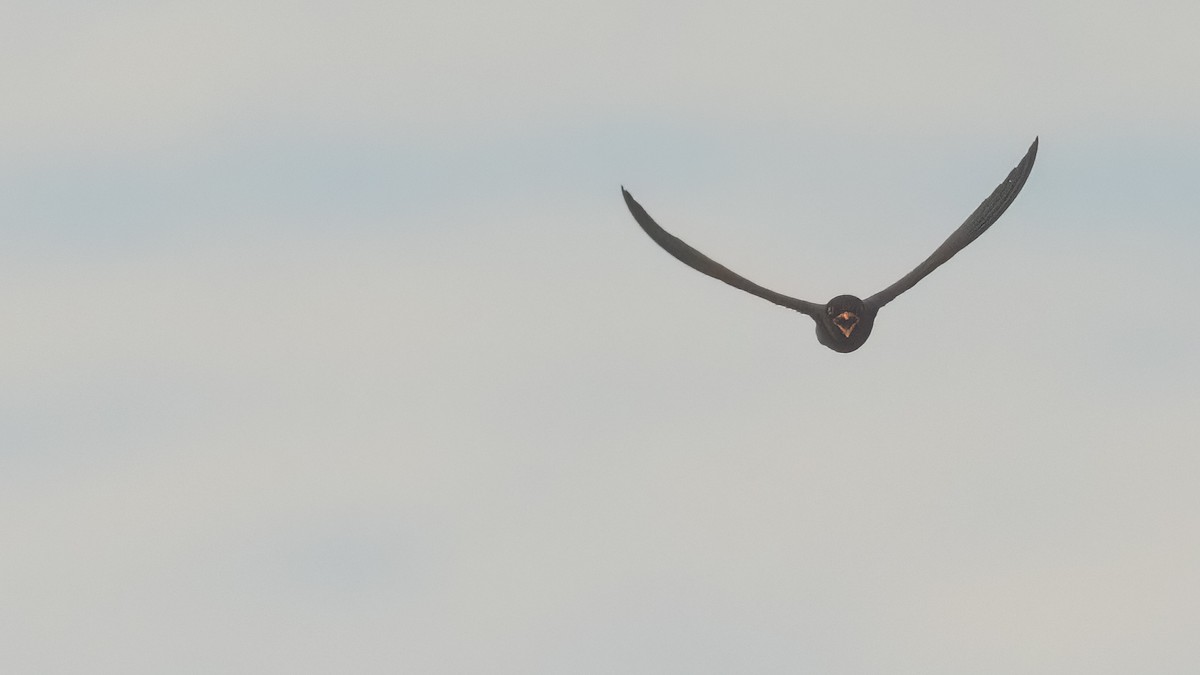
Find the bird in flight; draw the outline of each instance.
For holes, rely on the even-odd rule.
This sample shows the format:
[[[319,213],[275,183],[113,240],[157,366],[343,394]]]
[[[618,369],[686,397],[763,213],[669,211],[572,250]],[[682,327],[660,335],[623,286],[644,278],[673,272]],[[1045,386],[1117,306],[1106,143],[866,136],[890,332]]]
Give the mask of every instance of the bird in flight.
[[[977,238],[999,218],[1018,195],[1030,173],[1037,155],[1038,141],[1036,137],[1024,157],[987,199],[922,263],[887,288],[865,299],[846,294],[835,297],[823,306],[775,292],[752,282],[711,259],[659,226],[629,192],[622,187],[624,199],[635,220],[656,243],[677,259],[696,270],[730,285],[779,305],[809,315],[816,323],[816,336],[821,344],[837,352],[848,353],[860,348],[870,335],[877,311],[910,288]]]

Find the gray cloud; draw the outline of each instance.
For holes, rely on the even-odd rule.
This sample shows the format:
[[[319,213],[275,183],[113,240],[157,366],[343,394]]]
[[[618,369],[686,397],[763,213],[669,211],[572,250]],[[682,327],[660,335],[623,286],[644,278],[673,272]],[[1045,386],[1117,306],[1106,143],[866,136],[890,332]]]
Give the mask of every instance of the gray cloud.
[[[1185,307],[1198,289],[1190,186],[1197,176],[1196,136],[1174,134],[1195,102],[1170,70],[1193,59],[1191,7],[1091,7],[1085,24],[1068,4],[966,9],[955,4],[845,5],[830,8],[594,5],[208,5],[127,3],[114,9],[21,7],[22,29],[7,23],[3,49],[33,55],[21,69],[5,58],[14,105],[5,108],[6,248],[0,255],[0,314],[8,317],[0,366],[0,660],[11,670],[49,672],[731,672],[1193,672],[1199,554],[1194,493],[1199,321]],[[625,181],[667,226],[749,277],[814,300],[881,287],[921,259],[1000,179],[1036,132],[1044,148],[1026,192],[986,237],[884,311],[869,346],[847,358],[815,345],[810,323],[688,271],[649,243],[625,214],[616,187]]]

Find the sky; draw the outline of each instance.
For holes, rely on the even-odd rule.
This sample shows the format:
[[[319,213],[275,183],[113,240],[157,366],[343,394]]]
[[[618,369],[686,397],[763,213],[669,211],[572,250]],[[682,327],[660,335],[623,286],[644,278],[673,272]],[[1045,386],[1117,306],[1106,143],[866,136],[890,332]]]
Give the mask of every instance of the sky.
[[[1200,288],[1194,188],[1200,178],[1199,4],[1191,2],[577,2],[10,2],[0,25],[0,214],[0,664],[7,673],[794,673],[1197,673],[1200,617],[1200,320],[1190,307]],[[882,311],[864,348],[840,355],[817,344],[811,321],[700,275],[675,261],[638,230],[619,196],[624,184],[665,227],[753,281],[812,301],[877,292],[916,265],[1002,180],[1037,135],[1040,155],[1021,196],[986,235]]]

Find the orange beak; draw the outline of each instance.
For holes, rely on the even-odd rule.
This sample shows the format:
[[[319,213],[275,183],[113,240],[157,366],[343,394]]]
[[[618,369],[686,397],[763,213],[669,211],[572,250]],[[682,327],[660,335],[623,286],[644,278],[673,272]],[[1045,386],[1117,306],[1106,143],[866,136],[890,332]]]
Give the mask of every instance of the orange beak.
[[[834,317],[833,322],[837,328],[841,331],[846,338],[850,337],[859,320],[856,314],[846,311]]]

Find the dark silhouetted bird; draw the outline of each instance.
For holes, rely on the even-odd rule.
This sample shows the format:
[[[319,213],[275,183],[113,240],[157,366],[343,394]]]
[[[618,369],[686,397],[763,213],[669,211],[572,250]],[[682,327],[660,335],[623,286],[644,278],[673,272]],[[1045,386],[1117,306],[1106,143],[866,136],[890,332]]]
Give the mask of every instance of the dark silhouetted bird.
[[[839,295],[823,306],[781,294],[760,286],[737,274],[709,258],[659,226],[622,186],[624,199],[635,220],[654,241],[676,258],[700,272],[774,303],[808,315],[815,320],[817,337],[821,344],[841,353],[851,352],[863,345],[870,335],[878,310],[910,288],[977,238],[1000,217],[1020,192],[1030,173],[1037,154],[1038,142],[1036,138],[1024,157],[987,199],[923,262],[892,285],[864,300],[852,295]]]

